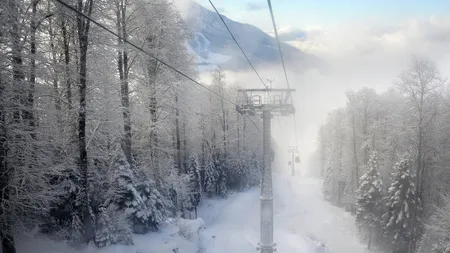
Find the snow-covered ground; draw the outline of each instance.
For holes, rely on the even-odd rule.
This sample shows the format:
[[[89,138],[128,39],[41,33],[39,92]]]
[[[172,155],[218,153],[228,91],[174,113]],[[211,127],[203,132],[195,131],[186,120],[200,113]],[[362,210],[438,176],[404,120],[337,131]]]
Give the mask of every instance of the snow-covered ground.
[[[77,252],[90,253],[173,253],[177,247],[179,253],[195,253],[199,252],[212,253],[247,252],[256,252],[256,247],[259,240],[259,207],[259,189],[254,189],[241,193],[234,194],[225,199],[211,199],[203,201],[199,209],[199,215],[204,221],[206,227],[197,234],[194,228],[202,225],[202,221],[188,221],[181,224],[174,224],[160,232],[134,237],[135,245],[130,247],[116,245],[101,249],[90,246],[76,249],[70,248],[63,243],[55,243],[43,238],[28,238],[20,241],[19,253],[73,253]],[[341,209],[334,207],[322,199],[321,180],[313,178],[290,177],[289,175],[274,173],[274,237],[277,244],[278,252],[289,253],[323,253],[327,250],[332,253],[361,253],[370,252],[357,239],[353,217]],[[181,226],[185,230],[192,229],[193,233],[190,238],[181,237],[177,232]]]
[[[323,253],[328,251],[332,253],[361,253],[370,252],[357,239],[353,217],[343,210],[333,206],[323,200],[321,187],[322,183],[321,179],[292,177],[282,174],[274,173],[274,239],[277,244],[277,251],[285,253]],[[203,239],[208,241],[204,244],[210,253],[238,252],[256,252],[256,247],[259,240],[259,189],[255,189],[232,197],[225,201],[210,200],[205,202],[200,213],[204,219],[207,226]],[[210,237],[215,236],[214,243]]]
[[[275,234],[280,250],[285,243],[289,245],[291,240],[297,240],[296,237],[301,237],[305,240],[309,239],[318,242],[322,242],[330,253],[361,253],[370,252],[367,247],[359,242],[357,235],[357,229],[355,225],[353,217],[342,209],[333,206],[324,200],[322,196],[322,180],[314,178],[293,178],[286,175],[275,175],[274,183],[275,201],[275,225],[278,229],[279,233]],[[293,250],[281,252],[323,252],[321,248],[316,251],[297,251]],[[285,239],[289,236],[290,239]]]

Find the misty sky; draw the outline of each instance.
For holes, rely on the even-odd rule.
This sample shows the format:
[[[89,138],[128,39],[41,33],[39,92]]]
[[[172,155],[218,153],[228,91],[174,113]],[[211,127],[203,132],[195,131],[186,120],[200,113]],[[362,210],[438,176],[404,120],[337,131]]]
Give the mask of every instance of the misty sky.
[[[314,71],[309,71],[301,75],[291,72],[287,65],[290,82],[297,90],[295,97],[295,104],[297,108],[298,136],[304,158],[313,151],[316,143],[319,126],[325,121],[328,112],[346,104],[346,92],[366,86],[382,92],[390,88],[400,72],[406,68],[413,57],[421,57],[433,60],[443,75],[450,78],[450,16],[446,15],[450,9],[450,1],[446,0],[328,0],[272,0],[280,35],[283,41],[297,47],[303,51],[320,57],[329,65],[330,71],[325,74]],[[266,0],[212,0],[222,14],[236,21],[251,24],[270,34],[273,31]],[[281,143],[294,144],[293,137],[285,133],[293,133],[288,129],[292,124],[292,119],[282,119],[274,125],[275,137]],[[284,82],[281,65],[258,70],[265,77],[275,78],[275,82]],[[253,73],[229,73],[228,79],[257,85],[257,80]],[[210,8],[208,0],[196,0],[204,6]]]

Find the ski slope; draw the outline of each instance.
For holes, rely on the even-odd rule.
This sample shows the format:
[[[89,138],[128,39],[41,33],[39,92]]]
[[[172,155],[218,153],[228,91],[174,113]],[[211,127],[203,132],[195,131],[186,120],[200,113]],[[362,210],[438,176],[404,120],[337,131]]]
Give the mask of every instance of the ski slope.
[[[324,244],[326,249],[331,253],[357,253],[374,252],[368,250],[366,246],[360,243],[357,234],[357,230],[353,217],[342,209],[334,206],[323,200],[322,193],[322,180],[315,178],[298,178],[280,175],[276,175],[274,180],[275,204],[275,210],[280,210],[274,217],[276,226],[283,231],[276,239],[281,244],[290,242],[283,238],[283,234],[289,231],[301,237]],[[308,251],[311,252],[326,252],[322,247],[315,251]],[[285,252],[302,252],[309,253],[307,251],[282,251]]]
[[[287,175],[274,174],[274,239],[277,244],[277,251],[285,253],[359,253],[370,252],[357,239],[353,217],[341,209],[335,207],[323,200],[321,187],[322,181],[318,179],[291,177]],[[202,240],[208,253],[243,252],[256,252],[256,247],[259,240],[259,188],[230,197],[227,201],[209,200],[204,203],[200,212],[207,226]]]

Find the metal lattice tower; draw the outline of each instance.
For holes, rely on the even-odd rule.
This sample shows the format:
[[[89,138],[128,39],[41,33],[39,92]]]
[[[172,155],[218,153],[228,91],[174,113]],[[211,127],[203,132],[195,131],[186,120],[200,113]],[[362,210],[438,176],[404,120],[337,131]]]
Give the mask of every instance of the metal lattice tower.
[[[296,91],[293,89],[240,89],[237,91],[243,94],[243,101],[236,108],[241,114],[258,115],[262,115],[263,121],[263,143],[264,167],[262,172],[261,193],[260,199],[261,203],[261,230],[260,241],[258,249],[263,253],[274,253],[276,244],[273,241],[273,199],[272,176],[271,164],[272,160],[271,153],[271,119],[273,115],[278,115],[287,116],[296,112],[293,104],[288,102],[291,92]]]

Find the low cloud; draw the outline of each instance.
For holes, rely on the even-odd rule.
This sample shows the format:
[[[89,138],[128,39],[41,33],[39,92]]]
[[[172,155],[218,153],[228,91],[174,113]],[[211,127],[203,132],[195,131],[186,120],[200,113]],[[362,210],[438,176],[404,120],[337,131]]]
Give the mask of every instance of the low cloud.
[[[255,11],[259,10],[267,8],[266,7],[266,5],[261,3],[249,2],[246,5],[246,10],[249,11]]]
[[[445,18],[432,17],[422,20],[410,20],[396,24],[382,25],[375,24],[371,25],[363,24],[358,25],[352,24],[327,27],[322,27],[309,30],[305,29],[307,39],[303,42],[298,42],[297,46],[312,53],[326,57],[330,55],[344,57],[350,55],[359,55],[368,52],[373,54],[378,53],[383,53],[392,55],[401,54],[422,54],[438,58],[442,56],[443,51],[447,53],[450,49],[447,44],[450,42],[450,18]]]
[[[303,41],[307,39],[307,32],[302,29],[295,28],[289,27],[285,27],[287,28],[282,28],[278,30],[280,40],[283,41],[294,41],[299,40]]]
[[[413,56],[424,57],[435,62],[442,75],[450,78],[450,18],[432,17],[420,20],[406,20],[401,22],[385,24],[381,22],[362,22],[329,26],[305,27],[301,29],[293,27],[279,28],[280,37],[295,34],[287,42],[298,47],[304,51],[320,57],[329,65],[329,71],[325,74],[312,70],[301,73],[293,72],[294,66],[287,65],[289,80],[292,88],[298,89],[294,95],[294,101],[297,111],[297,126],[298,140],[301,145],[302,164],[307,164],[306,160],[316,147],[317,135],[319,127],[325,120],[328,112],[346,104],[346,98],[345,93],[350,90],[355,90],[365,86],[372,88],[379,92],[385,91],[392,87],[392,83],[397,80],[398,74],[408,66]],[[284,146],[295,145],[292,128],[293,120],[289,117],[284,117],[273,122],[273,135],[280,147]],[[280,63],[257,71],[264,77],[274,77],[274,87],[286,87]],[[251,87],[258,87],[258,80],[254,73],[235,73],[235,80],[243,85],[250,84]],[[306,39],[298,39],[297,33],[305,33]],[[285,152],[280,151],[276,154],[283,156]]]
[[[217,9],[220,14],[225,14],[226,13],[226,9],[223,7],[219,7],[221,6],[217,7]]]

